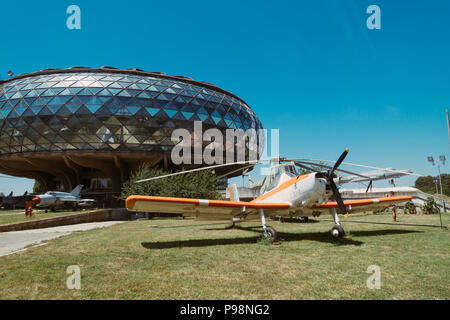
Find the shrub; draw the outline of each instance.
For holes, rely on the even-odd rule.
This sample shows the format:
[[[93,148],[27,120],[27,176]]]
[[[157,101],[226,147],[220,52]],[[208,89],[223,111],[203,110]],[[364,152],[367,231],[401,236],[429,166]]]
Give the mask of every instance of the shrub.
[[[404,213],[415,214],[417,213],[416,208],[416,207],[412,201],[408,201],[405,205],[404,209]]]
[[[423,212],[426,214],[433,214],[438,213],[438,210],[435,201],[433,197],[428,197],[423,206],[422,207]]]

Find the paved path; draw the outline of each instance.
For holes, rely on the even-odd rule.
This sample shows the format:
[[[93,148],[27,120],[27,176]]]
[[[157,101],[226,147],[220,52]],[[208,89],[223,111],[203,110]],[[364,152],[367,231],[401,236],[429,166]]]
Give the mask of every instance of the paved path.
[[[0,233],[0,256],[6,255],[20,251],[27,246],[35,244],[39,244],[45,241],[67,235],[75,231],[83,231],[96,228],[107,227],[115,224],[125,222],[123,221],[109,221],[105,222],[100,222],[86,223],[47,228],[19,231],[15,231]]]

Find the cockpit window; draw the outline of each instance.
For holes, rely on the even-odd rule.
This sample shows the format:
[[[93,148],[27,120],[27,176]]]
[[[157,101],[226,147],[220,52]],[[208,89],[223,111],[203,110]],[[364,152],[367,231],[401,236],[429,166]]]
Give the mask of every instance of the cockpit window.
[[[281,172],[280,167],[274,167],[271,169],[271,173],[267,176],[266,177],[263,185],[261,189],[261,192],[264,193],[269,191],[275,188],[278,184],[281,176]]]
[[[266,190],[267,191],[269,191],[273,189],[278,186],[279,181],[281,176],[281,175],[278,171],[278,174],[276,174],[270,177],[270,182]]]
[[[297,176],[299,175],[295,167],[293,166],[285,166],[285,171],[288,176],[293,177]]]
[[[264,181],[260,190],[261,193],[264,193],[270,191],[278,186],[282,174],[284,174],[291,178],[299,175],[294,165],[282,165],[280,166],[272,167],[271,170],[270,174],[264,178]]]

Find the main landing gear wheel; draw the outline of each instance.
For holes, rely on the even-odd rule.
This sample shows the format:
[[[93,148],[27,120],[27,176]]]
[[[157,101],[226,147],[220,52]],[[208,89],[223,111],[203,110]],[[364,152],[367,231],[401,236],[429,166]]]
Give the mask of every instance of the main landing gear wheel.
[[[345,234],[344,230],[341,225],[336,225],[332,228],[331,233],[335,238],[343,238]]]
[[[278,242],[278,235],[275,229],[271,227],[268,227],[266,231],[267,231],[267,234],[265,234],[266,238],[272,242],[272,243],[277,242]]]

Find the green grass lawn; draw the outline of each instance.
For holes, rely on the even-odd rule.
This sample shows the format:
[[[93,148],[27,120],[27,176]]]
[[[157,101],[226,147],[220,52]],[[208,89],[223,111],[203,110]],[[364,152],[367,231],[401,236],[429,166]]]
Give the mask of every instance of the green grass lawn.
[[[33,216],[29,217],[25,216],[25,209],[18,209],[16,210],[0,210],[0,225],[18,222],[30,221],[48,218],[60,216],[65,215],[80,213],[90,211],[95,211],[91,209],[84,211],[80,210],[76,211],[68,210],[70,211],[60,211],[54,212],[48,211],[48,213],[45,213],[45,210],[39,209],[33,209]]]
[[[412,224],[439,225],[439,215],[398,215],[399,222],[395,224],[389,214],[359,214],[341,220],[350,240],[334,240],[329,232],[333,224],[330,216],[324,216],[311,223],[284,223],[268,220],[269,224],[277,229],[282,244],[275,246],[261,240],[260,222],[247,222],[235,229],[223,229],[229,224],[220,222],[199,222],[191,220],[137,220],[102,229],[79,232],[50,241],[47,245],[31,248],[26,251],[0,258],[0,299],[450,299],[450,231],[437,228],[400,225],[405,223]],[[66,270],[69,265],[78,265],[81,269],[81,290],[66,289]],[[381,267],[381,289],[367,289],[366,282],[370,274],[366,273],[369,264]],[[444,214],[443,219],[444,225],[450,225],[450,214]]]

